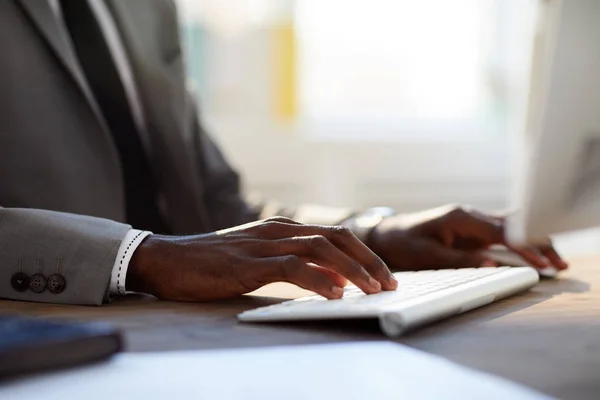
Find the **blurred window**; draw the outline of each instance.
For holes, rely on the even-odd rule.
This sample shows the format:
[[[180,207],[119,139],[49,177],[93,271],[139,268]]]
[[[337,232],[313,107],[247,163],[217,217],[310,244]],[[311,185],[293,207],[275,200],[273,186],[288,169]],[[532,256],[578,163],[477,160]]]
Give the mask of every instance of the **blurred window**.
[[[315,127],[307,131],[321,135],[367,137],[446,136],[499,135],[505,131],[513,93],[526,62],[522,52],[527,44],[528,32],[532,27],[532,2],[519,2],[499,0],[302,0],[296,2],[296,21],[298,40],[300,110],[306,122]]]
[[[222,91],[226,96],[207,96],[207,102],[219,103],[219,113],[228,108],[237,112],[257,113],[262,92],[274,93],[265,81],[265,91],[256,87],[261,77],[245,77],[243,69],[258,71],[257,64],[248,58],[259,41],[251,35],[262,25],[277,25],[273,18],[284,9],[289,13],[295,32],[295,55],[294,120],[309,137],[339,139],[448,138],[503,136],[515,107],[514,99],[521,95],[527,70],[527,59],[535,12],[535,0],[295,0],[179,0],[186,8],[187,26],[203,18],[206,26],[221,24],[230,35],[232,31],[248,43],[243,60],[230,56],[235,46],[224,52],[223,62],[211,70],[218,74],[228,73],[230,87]],[[191,72],[207,69],[198,64],[199,50],[192,48]],[[251,88],[234,93],[246,81],[250,81]],[[200,89],[211,91],[206,82]],[[211,83],[220,81],[214,76],[210,76]]]

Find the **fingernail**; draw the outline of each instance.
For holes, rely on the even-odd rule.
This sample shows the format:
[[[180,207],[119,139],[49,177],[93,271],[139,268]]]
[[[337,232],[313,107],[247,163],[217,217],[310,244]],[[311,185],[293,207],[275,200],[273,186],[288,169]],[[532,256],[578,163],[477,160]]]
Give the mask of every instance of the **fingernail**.
[[[397,285],[398,283],[397,279],[392,275],[391,274],[388,280],[388,282],[392,285]]]
[[[551,266],[551,263],[549,259],[545,257],[541,257],[541,260],[544,266],[549,267],[547,266]]]
[[[569,265],[568,263],[564,261],[560,261],[558,267],[562,269],[568,269]]]
[[[370,279],[369,277],[369,282],[370,286],[377,290],[377,291],[381,291],[381,285],[378,281],[371,277]]]
[[[344,292],[342,288],[338,286],[333,286],[331,289],[331,291],[334,295],[338,297],[342,297]]]

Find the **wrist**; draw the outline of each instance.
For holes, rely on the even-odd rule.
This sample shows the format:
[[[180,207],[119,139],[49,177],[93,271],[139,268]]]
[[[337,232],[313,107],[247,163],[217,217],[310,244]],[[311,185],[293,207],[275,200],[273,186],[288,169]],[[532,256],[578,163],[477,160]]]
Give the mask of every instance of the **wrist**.
[[[134,253],[130,261],[126,279],[127,285],[127,290],[147,294],[156,295],[157,290],[156,283],[158,270],[157,265],[160,265],[160,255],[165,253],[165,236],[159,235],[151,235],[144,240],[138,247]]]
[[[383,236],[385,236],[385,227],[384,225],[385,219],[383,219],[371,228],[366,236],[364,243],[375,253],[381,257],[383,253],[383,249],[382,240]]]
[[[371,247],[369,243],[372,241],[373,231],[385,218],[395,215],[395,211],[391,208],[387,207],[374,207],[356,215],[349,219],[345,225],[349,227],[352,232],[364,243],[368,246]]]

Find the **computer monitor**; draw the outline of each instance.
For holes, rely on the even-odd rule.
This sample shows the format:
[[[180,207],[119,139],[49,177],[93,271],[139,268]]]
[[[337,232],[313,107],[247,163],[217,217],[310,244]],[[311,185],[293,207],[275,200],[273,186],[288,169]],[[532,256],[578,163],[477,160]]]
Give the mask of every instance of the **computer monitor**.
[[[540,11],[537,34],[534,42],[529,95],[527,111],[523,126],[521,153],[513,200],[514,215],[509,218],[507,232],[509,241],[518,243],[543,241],[551,234],[581,229],[600,225],[600,0],[547,0],[539,2]]]

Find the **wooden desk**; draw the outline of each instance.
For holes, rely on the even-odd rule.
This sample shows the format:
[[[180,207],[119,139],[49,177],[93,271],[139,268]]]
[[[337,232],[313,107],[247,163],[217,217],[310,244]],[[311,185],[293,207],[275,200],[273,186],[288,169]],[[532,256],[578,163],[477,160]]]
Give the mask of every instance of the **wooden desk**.
[[[571,270],[556,281],[543,281],[531,291],[431,326],[401,338],[399,342],[449,359],[461,364],[511,379],[551,395],[567,399],[600,399],[600,257],[573,259]],[[127,351],[133,351],[244,347],[373,340],[387,340],[378,331],[376,325],[362,323],[254,325],[237,323],[235,316],[238,312],[258,306],[277,302],[282,299],[259,297],[268,295],[284,298],[298,297],[306,292],[289,285],[279,284],[262,289],[254,295],[231,301],[208,304],[193,304],[162,302],[148,297],[132,296],[101,307],[63,306],[5,301],[0,301],[0,313],[41,315],[72,319],[109,321],[121,327],[125,334]]]

